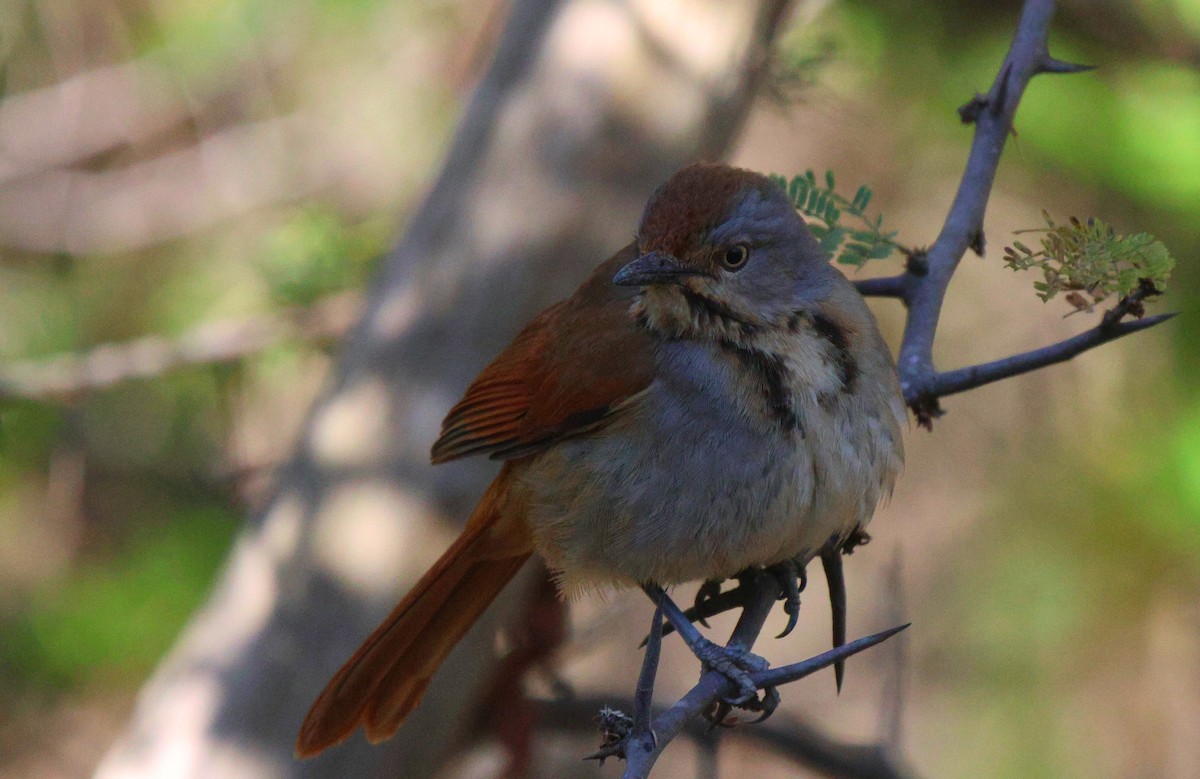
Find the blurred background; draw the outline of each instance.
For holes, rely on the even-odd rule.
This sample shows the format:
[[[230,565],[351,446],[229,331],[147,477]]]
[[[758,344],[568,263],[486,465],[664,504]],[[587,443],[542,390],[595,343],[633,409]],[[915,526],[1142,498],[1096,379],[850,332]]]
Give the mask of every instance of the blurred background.
[[[375,0],[10,0],[0,5],[0,701],[0,776],[87,777],[128,724],[137,692],[209,593],[245,517],[261,512],[362,306],[376,267],[432,184],[469,97],[493,55],[510,2]],[[909,430],[907,473],[871,528],[875,541],[847,560],[851,637],[911,619],[906,640],[851,661],[840,698],[828,673],[784,689],[784,710],[847,740],[891,742],[918,776],[1200,778],[1200,399],[1196,387],[1200,301],[1200,0],[1065,0],[1051,32],[1055,56],[1100,66],[1088,75],[1039,77],[1025,95],[991,200],[986,258],[966,257],[951,289],[936,350],[940,367],[957,367],[1049,343],[1090,327],[1100,316],[1037,300],[1030,277],[1007,271],[999,259],[1014,230],[1040,226],[1042,208],[1057,218],[1099,216],[1123,232],[1153,232],[1180,260],[1169,294],[1153,308],[1182,312],[1172,323],[1087,353],[1070,363],[947,399],[934,431]],[[1016,2],[801,2],[779,34],[775,61],[730,154],[736,163],[769,173],[833,170],[845,186],[871,185],[876,209],[909,246],[931,243],[954,193],[971,137],[953,109],[991,84],[1018,17]],[[558,671],[581,693],[629,696],[648,607],[638,597],[621,595],[575,608]],[[818,575],[794,638],[763,643],[772,662],[789,662],[826,648],[829,617]],[[586,718],[577,734],[547,734],[538,775],[617,776],[618,767],[577,767],[596,742]],[[798,775],[785,761],[733,736],[718,756],[722,777],[753,760],[760,777]],[[447,776],[498,776],[502,762],[485,738],[445,769]],[[681,740],[667,753],[661,776],[698,776],[689,747]],[[664,677],[658,699],[686,691],[695,669],[681,659]],[[904,320],[898,304],[872,302],[893,346]],[[861,273],[896,273],[895,259]]]

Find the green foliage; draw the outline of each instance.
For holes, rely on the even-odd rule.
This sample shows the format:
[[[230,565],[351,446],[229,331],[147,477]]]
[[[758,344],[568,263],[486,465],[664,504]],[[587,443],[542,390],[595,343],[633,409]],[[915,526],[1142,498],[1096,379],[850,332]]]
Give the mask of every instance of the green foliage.
[[[809,33],[800,35],[793,33],[780,40],[770,66],[766,87],[785,100],[801,94],[824,80],[828,67],[844,54],[829,37],[815,38]]]
[[[363,282],[367,270],[384,249],[384,237],[371,225],[347,225],[337,216],[326,211],[313,209],[299,213],[267,236],[258,263],[258,268],[275,302],[284,305],[308,305],[327,295],[358,286]]]
[[[802,175],[795,176],[789,181],[783,176],[771,175],[771,179],[784,188],[798,211],[809,220],[809,227],[827,255],[839,263],[860,267],[870,260],[887,258],[900,247],[893,241],[897,231],[883,232],[882,227],[882,213],[870,218],[867,211],[873,192],[865,185],[858,188],[853,197],[848,199],[836,191],[834,174],[828,170],[825,174],[823,187],[819,184],[811,168]],[[840,221],[847,215],[854,217],[862,226],[852,227]]]
[[[18,682],[70,689],[93,684],[127,683],[148,671],[172,643],[191,612],[201,601],[238,525],[235,516],[211,507],[178,508],[169,523],[144,528],[117,558],[81,566],[62,581],[33,595],[23,607],[0,622],[0,666]]]
[[[1078,310],[1088,310],[1112,295],[1124,297],[1134,291],[1143,279],[1149,281],[1158,292],[1164,291],[1175,262],[1165,246],[1148,233],[1121,235],[1098,219],[1090,219],[1085,223],[1072,216],[1067,224],[1056,224],[1047,212],[1042,211],[1047,227],[1018,231],[1018,233],[1041,232],[1040,249],[1035,250],[1018,241],[1005,248],[1005,265],[1014,270],[1038,269],[1043,273],[1043,280],[1033,285],[1044,302],[1065,291],[1066,299]]]

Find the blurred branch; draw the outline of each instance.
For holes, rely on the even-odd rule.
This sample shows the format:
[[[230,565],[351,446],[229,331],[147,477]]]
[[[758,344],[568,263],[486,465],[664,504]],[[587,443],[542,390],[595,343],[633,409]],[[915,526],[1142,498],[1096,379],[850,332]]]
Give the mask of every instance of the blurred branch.
[[[150,336],[123,343],[105,344],[78,355],[66,355],[0,364],[0,400],[22,399],[43,402],[69,401],[83,395],[131,380],[155,378],[186,367],[227,363],[253,356],[284,342],[340,339],[348,330],[361,308],[361,299],[356,293],[347,293],[331,297],[308,307],[288,309],[275,315],[204,323],[176,337]]]
[[[190,114],[187,104],[175,90],[168,87],[150,60],[143,59],[78,73],[52,86],[6,96],[0,102],[0,146],[5,152],[0,158],[0,186],[6,186],[18,179],[36,175],[50,169],[70,165],[113,149],[134,144],[186,122]]]
[[[0,111],[0,188],[56,169],[78,165],[100,155],[129,150],[158,141],[168,134],[190,144],[203,113],[228,117],[231,107],[252,101],[253,93],[267,90],[278,72],[292,64],[293,51],[287,46],[255,46],[251,56],[235,58],[202,83],[190,82],[185,90],[172,72],[169,59],[157,53],[126,62],[77,72],[50,86],[1,96]]]
[[[1179,24],[1179,16],[1161,13],[1153,7],[1135,3],[1099,3],[1095,0],[1065,0],[1061,4],[1063,15],[1075,34],[1092,39],[1091,43],[1109,50],[1118,51],[1125,57],[1142,59],[1155,58],[1195,67],[1200,66],[1200,43],[1191,24]]]
[[[317,190],[335,175],[328,162],[310,154],[312,117],[299,113],[253,122],[246,122],[210,132],[191,144],[145,159],[98,173],[71,167],[52,168],[17,179],[0,188],[0,245],[22,250],[46,253],[90,254],[132,250],[192,233],[230,217],[272,204],[294,201]]]
[[[0,101],[0,245],[32,252],[86,254],[135,249],[183,235],[263,205],[294,200],[328,183],[334,176],[327,154],[310,154],[312,119],[302,113],[251,121],[250,114],[274,81],[274,74],[292,61],[290,44],[266,42],[245,55],[232,58],[204,80],[182,86],[171,70],[171,54],[151,54],[125,63],[74,72],[53,85],[5,96]]]

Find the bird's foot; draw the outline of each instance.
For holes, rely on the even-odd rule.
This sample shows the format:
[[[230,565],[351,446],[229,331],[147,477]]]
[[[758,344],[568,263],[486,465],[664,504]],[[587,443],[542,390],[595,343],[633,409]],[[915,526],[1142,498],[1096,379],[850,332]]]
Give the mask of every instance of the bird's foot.
[[[643,589],[659,607],[668,621],[675,629],[695,656],[700,660],[704,671],[714,670],[725,676],[736,688],[736,693],[727,699],[732,706],[746,707],[758,697],[758,687],[750,676],[754,673],[766,670],[769,666],[765,659],[750,652],[748,648],[739,645],[721,646],[704,637],[691,623],[687,617],[661,587],[647,583]]]
[[[719,645],[702,637],[701,640],[690,647],[702,665],[702,672],[713,670],[723,675],[735,685],[737,692],[724,700],[731,706],[757,711],[762,710],[758,694],[758,685],[753,681],[752,674],[769,669],[769,664],[765,659],[742,647],[732,646],[728,647]],[[764,701],[771,696],[764,692]]]
[[[737,718],[728,718],[735,707],[747,712],[758,712],[758,716],[748,724],[760,723],[774,713],[780,702],[779,690],[773,687],[765,687],[760,695],[756,689],[738,699],[724,699],[717,701],[703,715],[712,727],[724,726],[728,728],[741,723]],[[752,653],[749,657],[762,662],[762,669],[766,669],[766,661]]]

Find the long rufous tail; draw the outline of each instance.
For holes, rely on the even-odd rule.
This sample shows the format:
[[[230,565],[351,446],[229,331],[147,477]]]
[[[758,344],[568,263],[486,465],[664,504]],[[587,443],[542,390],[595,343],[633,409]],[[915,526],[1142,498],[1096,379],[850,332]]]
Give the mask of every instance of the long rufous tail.
[[[297,738],[296,752],[299,757],[311,757],[349,737],[359,724],[363,725],[368,739],[373,743],[390,738],[419,703],[430,680],[447,655],[529,557],[531,545],[523,523],[501,522],[501,499],[508,483],[506,468],[489,488],[461,535],[334,676],[311,707]]]

